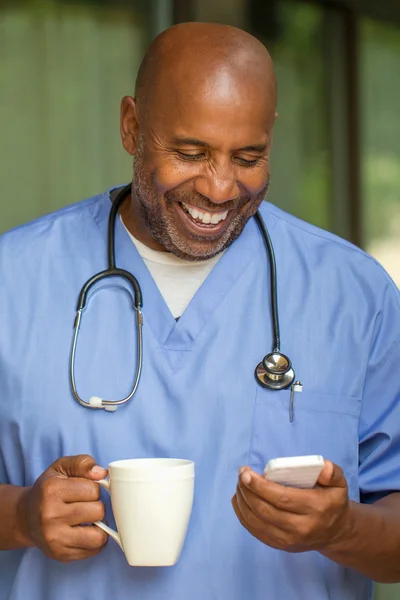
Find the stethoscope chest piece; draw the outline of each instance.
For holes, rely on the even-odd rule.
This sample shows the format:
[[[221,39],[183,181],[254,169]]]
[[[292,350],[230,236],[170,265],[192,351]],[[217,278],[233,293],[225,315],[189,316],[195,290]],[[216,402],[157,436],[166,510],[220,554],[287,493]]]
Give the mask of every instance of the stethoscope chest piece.
[[[285,389],[291,385],[295,378],[295,374],[291,364],[291,362],[287,356],[279,352],[272,352],[264,357],[263,361],[258,364],[255,371],[255,375],[257,380],[263,387],[275,390]]]

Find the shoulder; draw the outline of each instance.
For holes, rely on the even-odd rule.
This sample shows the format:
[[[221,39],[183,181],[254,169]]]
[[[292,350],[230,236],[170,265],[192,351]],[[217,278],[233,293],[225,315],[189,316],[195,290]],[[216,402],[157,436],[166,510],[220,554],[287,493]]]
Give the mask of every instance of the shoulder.
[[[0,297],[0,313],[4,308],[4,302],[9,309],[11,304],[22,302],[24,297],[37,299],[51,283],[53,292],[61,293],[67,281],[73,281],[87,266],[95,263],[99,256],[103,257],[101,250],[104,246],[104,225],[107,221],[109,212],[109,196],[108,192],[83,200],[11,230],[0,236],[0,274],[2,283]]]
[[[17,255],[21,252],[33,253],[37,250],[43,249],[54,237],[59,239],[62,232],[79,235],[80,231],[87,226],[88,221],[95,223],[100,204],[105,202],[107,196],[107,192],[78,202],[10,230],[0,236],[0,255],[7,253],[7,258],[11,257],[11,252],[15,251]],[[70,238],[70,243],[72,246],[72,241]]]
[[[348,289],[341,291],[361,294],[371,291],[375,297],[387,293],[391,296],[395,306],[400,310],[400,294],[399,290],[389,275],[378,261],[358,247],[334,234],[310,224],[282,210],[266,201],[260,208],[260,212],[267,222],[274,223],[271,235],[274,245],[276,240],[291,253],[291,259],[295,256],[308,266],[315,279],[323,281],[327,285],[334,283],[344,282]]]
[[[275,228],[279,228],[280,232],[284,232],[293,239],[301,240],[307,247],[324,246],[333,253],[342,255],[366,258],[376,263],[372,257],[358,247],[342,238],[332,233],[300,219],[280,209],[276,206],[266,201],[260,208],[262,215],[270,215],[275,222]]]
[[[22,280],[36,282],[40,274],[59,271],[67,266],[82,264],[99,251],[98,244],[104,244],[104,228],[108,220],[110,204],[109,191],[75,203],[8,231],[0,236],[0,271],[3,284],[13,287],[17,286],[16,276]]]

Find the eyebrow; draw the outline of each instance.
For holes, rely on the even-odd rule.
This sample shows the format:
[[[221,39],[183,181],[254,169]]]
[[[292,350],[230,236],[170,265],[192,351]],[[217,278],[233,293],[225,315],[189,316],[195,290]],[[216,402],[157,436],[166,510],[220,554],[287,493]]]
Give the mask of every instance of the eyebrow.
[[[256,145],[251,145],[244,147],[238,149],[238,151],[250,151],[263,152],[266,150],[267,146],[267,144],[254,144]]]
[[[175,145],[186,146],[199,146],[203,147],[210,148],[209,144],[203,141],[193,138],[174,137],[171,142]]]
[[[199,147],[210,148],[209,144],[203,141],[193,138],[174,137],[171,142],[175,145],[184,146],[195,146]],[[244,152],[248,151],[263,152],[267,149],[267,144],[253,144],[239,148],[234,150],[237,152],[244,151]]]

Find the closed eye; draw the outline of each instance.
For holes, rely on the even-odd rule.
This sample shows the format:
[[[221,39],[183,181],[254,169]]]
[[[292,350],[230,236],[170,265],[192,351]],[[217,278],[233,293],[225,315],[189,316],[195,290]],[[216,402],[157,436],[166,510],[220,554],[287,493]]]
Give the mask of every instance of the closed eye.
[[[177,154],[180,159],[187,161],[198,161],[204,159],[206,155],[204,152],[200,153],[192,154],[185,153],[181,151],[177,151]],[[260,161],[262,157],[258,157],[253,159],[246,159],[242,157],[233,157],[235,161],[242,165],[246,167],[251,167],[256,165]]]
[[[184,160],[193,161],[199,160],[205,157],[205,153],[191,154],[184,153],[180,151],[177,151],[178,156]]]
[[[243,165],[244,166],[248,167],[255,166],[261,159],[261,157],[258,157],[254,159],[245,159],[241,157],[236,157],[236,161]]]

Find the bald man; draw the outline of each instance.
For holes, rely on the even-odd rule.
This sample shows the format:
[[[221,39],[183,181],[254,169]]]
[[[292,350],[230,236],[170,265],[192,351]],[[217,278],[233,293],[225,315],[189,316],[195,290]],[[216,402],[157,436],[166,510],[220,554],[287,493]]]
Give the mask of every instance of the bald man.
[[[264,200],[269,182],[269,160],[276,109],[276,83],[270,56],[262,44],[244,31],[221,25],[193,23],[170,28],[152,43],[139,70],[135,95],[121,100],[121,135],[124,148],[134,159],[132,185],[115,188],[6,234],[0,240],[1,293],[0,390],[0,600],[128,600],[266,600],[365,600],[372,597],[372,581],[400,581],[400,421],[399,417],[400,309],[399,292],[380,266],[353,245],[290,216]],[[183,551],[176,567],[139,569],[128,565],[118,545],[92,523],[105,518],[113,520],[108,498],[100,498],[99,482],[111,460],[138,457],[181,457],[195,461],[196,479],[193,511]],[[143,369],[138,389],[131,400],[112,413],[99,397],[119,400],[130,394],[138,361],[132,291],[125,278],[109,278],[90,289],[90,304],[82,319],[75,360],[75,390],[71,389],[68,368],[77,297],[86,280],[107,268],[107,225],[112,205],[119,208],[115,224],[115,263],[138,278],[143,295]],[[253,374],[262,357],[278,345],[273,338],[270,275],[272,268],[261,232],[254,217],[257,210],[269,233],[277,259],[281,350],[290,357],[301,386],[294,387],[294,373],[282,389],[264,375],[261,384]],[[268,459],[317,454],[326,458],[316,486],[306,490],[274,483],[261,476]]]

